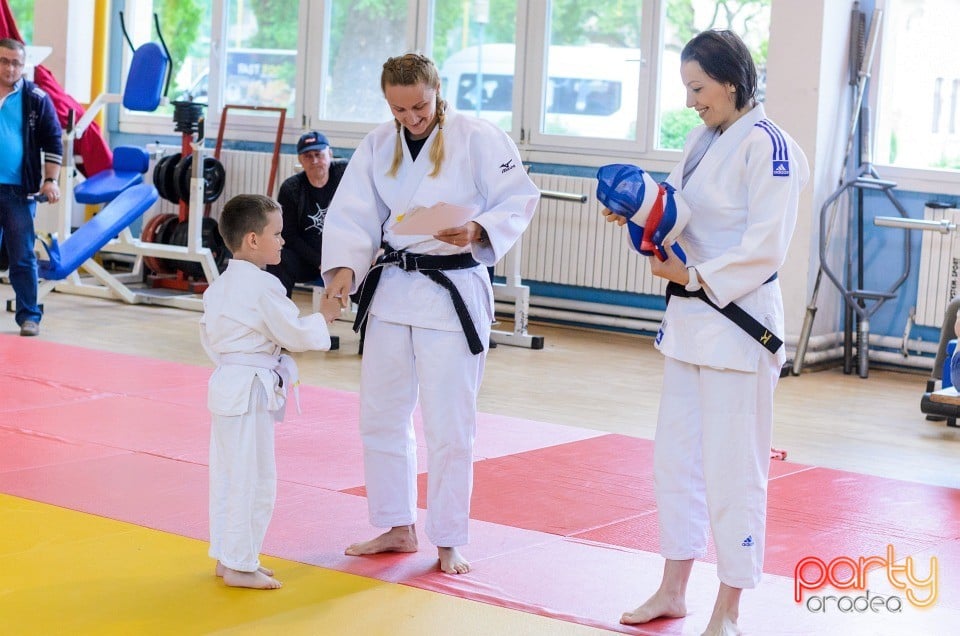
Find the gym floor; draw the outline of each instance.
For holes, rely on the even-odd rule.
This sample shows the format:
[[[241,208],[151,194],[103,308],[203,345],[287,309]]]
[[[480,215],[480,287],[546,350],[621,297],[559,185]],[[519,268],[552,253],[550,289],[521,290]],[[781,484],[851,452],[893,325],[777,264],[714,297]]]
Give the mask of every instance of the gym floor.
[[[11,634],[285,633],[290,634],[581,634],[610,631],[639,634],[700,634],[712,609],[716,583],[713,551],[693,568],[687,617],[628,628],[618,624],[620,613],[641,603],[655,588],[661,572],[650,460],[662,361],[647,337],[538,325],[529,328],[547,344],[540,352],[502,345],[490,352],[481,398],[471,543],[464,551],[475,569],[464,576],[436,572],[436,553],[423,536],[418,554],[345,557],[344,546],[377,533],[367,522],[356,420],[358,367],[355,337],[344,322],[332,326],[343,344],[337,352],[300,354],[303,411],[277,427],[277,450],[281,484],[263,560],[285,584],[276,593],[231,589],[217,580],[206,552],[206,462],[208,427],[204,386],[212,366],[197,345],[197,313],[54,293],[45,298],[46,312],[39,338],[18,338],[12,316],[0,328],[0,511],[0,631]],[[769,523],[764,582],[744,596],[740,627],[752,634],[948,634],[960,621],[960,479],[957,429],[925,420],[918,408],[926,377],[876,367],[866,380],[830,369],[782,379],[778,391],[775,445],[788,451],[788,460],[771,464]],[[879,611],[857,611],[864,591],[842,587],[861,557],[888,558],[890,549],[897,564],[913,566],[912,598],[882,567],[860,572]],[[805,590],[802,604],[794,601],[797,564],[814,558],[837,563],[827,588]],[[816,569],[799,574],[814,588]],[[0,284],[0,301],[13,296],[9,286]],[[927,609],[916,606],[935,592],[937,597]],[[295,300],[308,309],[309,295],[297,293]],[[923,583],[935,565],[938,579]]]

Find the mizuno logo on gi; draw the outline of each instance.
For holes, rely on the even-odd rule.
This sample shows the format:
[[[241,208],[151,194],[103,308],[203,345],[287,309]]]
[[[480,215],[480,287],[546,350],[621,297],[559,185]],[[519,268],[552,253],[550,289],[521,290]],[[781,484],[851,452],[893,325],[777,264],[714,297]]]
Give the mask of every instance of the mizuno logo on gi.
[[[789,176],[790,173],[789,168],[789,163],[785,161],[773,161],[773,176]]]
[[[509,159],[507,162],[500,164],[501,173],[505,173],[515,168],[515,164],[513,163],[513,159]]]

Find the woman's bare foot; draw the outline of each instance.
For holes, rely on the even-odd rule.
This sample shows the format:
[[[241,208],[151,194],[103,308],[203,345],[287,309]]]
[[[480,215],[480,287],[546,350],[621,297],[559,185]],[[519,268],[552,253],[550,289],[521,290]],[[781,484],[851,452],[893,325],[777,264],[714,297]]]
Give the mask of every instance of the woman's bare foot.
[[[739,629],[736,623],[727,619],[723,619],[715,622],[715,619],[711,619],[711,621],[701,636],[740,636],[742,632]]]
[[[225,573],[228,569],[218,559],[216,566],[216,576],[223,577]],[[270,577],[274,576],[274,571],[270,569],[263,566],[259,566],[258,571]]]
[[[624,613],[620,620],[620,624],[633,625],[646,623],[658,618],[681,618],[687,615],[685,600],[687,582],[692,571],[693,559],[677,560],[665,559],[663,577],[657,591],[642,605],[632,611]]]
[[[226,585],[233,587],[240,587],[254,589],[279,589],[282,585],[279,581],[267,575],[259,570],[252,572],[243,572],[226,568],[223,575],[223,580]]]
[[[440,569],[444,572],[450,574],[463,574],[470,571],[470,565],[468,561],[462,557],[456,547],[438,547],[438,552],[440,564]]]
[[[625,612],[620,619],[621,624],[631,625],[642,624],[658,618],[683,618],[687,612],[684,599],[672,597],[659,589],[655,594],[642,605],[630,612]]]
[[[739,613],[739,605],[742,589],[729,586],[721,582],[712,615],[703,635],[708,636],[736,636],[741,634],[737,624]]]
[[[371,540],[350,545],[345,551],[345,555],[354,556],[368,555],[388,552],[416,552],[418,548],[414,525],[395,527]]]

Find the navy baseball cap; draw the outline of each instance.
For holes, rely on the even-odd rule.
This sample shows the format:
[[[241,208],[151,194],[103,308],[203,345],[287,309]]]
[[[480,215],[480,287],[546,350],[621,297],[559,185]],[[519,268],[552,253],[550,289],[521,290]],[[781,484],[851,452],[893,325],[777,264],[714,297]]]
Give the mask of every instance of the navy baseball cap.
[[[297,144],[297,154],[301,154],[305,152],[314,151],[323,151],[329,147],[329,143],[326,137],[321,133],[316,131],[312,131],[302,135]]]

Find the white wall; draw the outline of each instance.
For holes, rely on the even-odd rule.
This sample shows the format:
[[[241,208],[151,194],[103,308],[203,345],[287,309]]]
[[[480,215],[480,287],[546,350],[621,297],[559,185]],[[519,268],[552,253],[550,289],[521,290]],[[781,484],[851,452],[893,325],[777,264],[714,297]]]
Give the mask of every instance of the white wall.
[[[767,98],[767,114],[794,137],[806,153],[811,169],[811,180],[801,197],[798,223],[785,266],[779,271],[785,306],[787,340],[795,339],[799,334],[810,297],[819,263],[820,206],[837,187],[849,124],[850,92],[847,60],[852,0],[772,0],[770,41],[777,43],[769,47]],[[824,278],[820,290],[814,335],[839,331],[839,292]],[[837,234],[831,244],[842,244],[842,236]]]
[[[50,46],[54,50],[42,64],[50,69],[67,93],[83,104],[91,102],[91,71],[92,67],[95,0],[35,0],[34,41],[29,44]]]

